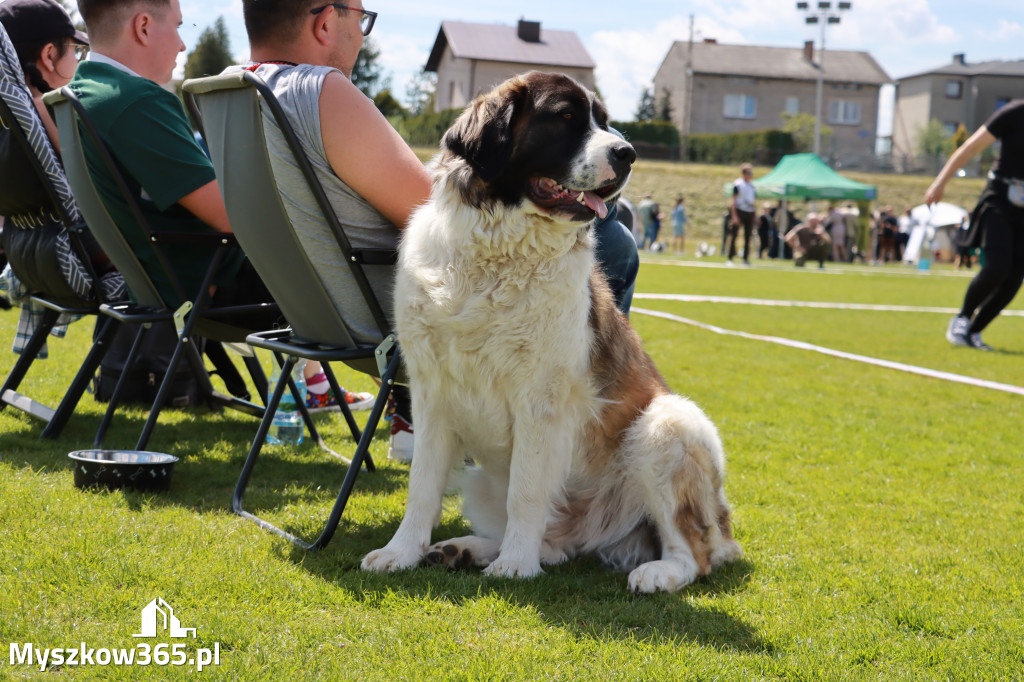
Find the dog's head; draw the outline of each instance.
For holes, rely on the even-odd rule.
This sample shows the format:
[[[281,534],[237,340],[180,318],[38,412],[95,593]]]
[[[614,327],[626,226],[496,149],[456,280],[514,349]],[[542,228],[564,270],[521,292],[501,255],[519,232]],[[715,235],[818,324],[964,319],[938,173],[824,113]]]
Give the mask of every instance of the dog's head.
[[[567,76],[536,71],[513,77],[491,92],[477,98],[462,114],[442,139],[444,158],[458,157],[466,162],[469,172],[458,173],[451,178],[464,201],[479,208],[488,208],[496,201],[511,206],[532,207],[541,214],[568,220],[590,220],[596,215],[603,218],[607,211],[605,203],[618,195],[628,181],[636,154],[632,146],[609,130],[606,109],[593,93]]]

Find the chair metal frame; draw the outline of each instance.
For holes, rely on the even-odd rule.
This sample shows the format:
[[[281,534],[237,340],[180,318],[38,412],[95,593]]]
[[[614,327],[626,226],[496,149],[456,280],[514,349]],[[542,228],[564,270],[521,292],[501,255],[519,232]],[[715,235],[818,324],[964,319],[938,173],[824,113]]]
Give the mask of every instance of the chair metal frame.
[[[399,379],[401,361],[392,327],[366,276],[363,265],[394,265],[398,253],[391,249],[359,249],[353,248],[291,124],[272,91],[255,73],[246,70],[228,75],[187,81],[182,85],[186,103],[196,122],[202,127],[204,98],[216,96],[226,90],[249,89],[255,107],[267,107],[279,127],[327,225],[335,237],[341,260],[347,264],[377,325],[382,341],[378,343],[324,343],[315,339],[303,338],[291,329],[251,334],[246,342],[285,357],[282,376],[269,399],[267,410],[251,446],[233,495],[232,508],[237,514],[308,551],[317,551],[325,547],[333,537],[362,466],[372,473],[375,469],[369,447],[394,385]],[[299,358],[321,361],[326,369],[330,361],[341,361],[360,371],[380,376],[381,386],[364,429],[360,432],[352,421],[349,426],[357,445],[337,497],[327,520],[317,538],[310,543],[245,509],[244,496],[267,435],[273,416],[292,368]],[[221,182],[221,187],[230,218],[234,206],[230,183]],[[226,166],[225,155],[213,154],[215,168],[223,179],[224,168],[218,168],[218,163]],[[225,141],[215,134],[205,138],[212,151]],[[279,206],[283,230],[293,230],[283,206]],[[289,305],[285,298],[275,294],[288,320]],[[266,149],[266,141],[261,130],[253,143]],[[258,272],[262,270],[252,250],[246,250]],[[244,245],[246,235],[243,229],[235,229]],[[335,391],[339,390],[331,374],[327,374]]]

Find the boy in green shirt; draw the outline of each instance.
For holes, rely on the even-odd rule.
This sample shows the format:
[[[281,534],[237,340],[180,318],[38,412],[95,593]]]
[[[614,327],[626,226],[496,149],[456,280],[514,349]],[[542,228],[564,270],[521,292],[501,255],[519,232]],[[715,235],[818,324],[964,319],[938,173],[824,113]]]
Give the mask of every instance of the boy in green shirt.
[[[196,141],[177,96],[158,85],[171,80],[177,54],[185,49],[177,31],[182,19],[178,0],[136,0],[128,3],[111,0],[81,0],[78,6],[90,31],[92,50],[87,61],[81,62],[70,85],[88,112],[153,230],[200,233],[231,232],[212,165]],[[167,304],[176,307],[182,303],[135,220],[114,181],[105,170],[88,138],[82,142],[91,173],[105,205]],[[213,276],[215,305],[272,302],[272,298],[240,249],[231,249]],[[197,293],[214,250],[209,246],[167,245],[162,247],[183,287],[186,298],[192,299]],[[262,313],[232,321],[244,327],[267,329],[279,321],[278,313]]]

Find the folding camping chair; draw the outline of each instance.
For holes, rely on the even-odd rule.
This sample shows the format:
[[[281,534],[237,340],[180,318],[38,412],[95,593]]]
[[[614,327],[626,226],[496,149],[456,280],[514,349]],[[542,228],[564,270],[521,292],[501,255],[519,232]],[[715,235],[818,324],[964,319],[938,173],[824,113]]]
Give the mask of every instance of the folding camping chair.
[[[243,71],[185,82],[183,89],[194,116],[200,116],[227,210],[240,243],[280,306],[291,329],[250,335],[248,343],[287,356],[281,376],[286,379],[298,358],[340,362],[381,379],[381,387],[362,433],[350,418],[348,422],[357,446],[330,516],[317,539],[309,543],[244,509],[243,497],[283,390],[283,380],[275,389],[238,481],[233,501],[234,512],[306,549],[319,550],[332,539],[363,462],[370,471],[375,470],[368,449],[399,371],[399,356],[389,321],[369,284],[363,266],[395,264],[395,250],[353,249],[287,118],[269,87],[251,71]],[[363,295],[350,306],[363,306],[372,314],[380,335],[374,343],[360,342],[334,304],[310,262],[282,203],[268,151],[262,117],[262,108],[267,107],[288,142],[324,220],[336,237],[339,268],[346,262]],[[332,377],[331,382],[337,396],[339,389]]]
[[[224,307],[207,307],[210,281],[227,248],[234,247],[234,238],[228,234],[158,233],[151,229],[115,162],[74,93],[68,87],[46,94],[44,101],[54,111],[68,179],[96,239],[124,277],[134,302],[100,306],[101,312],[116,319],[150,322],[172,320],[178,333],[178,342],[135,449],[145,449],[173,382],[175,371],[184,355],[199,383],[199,389],[209,404],[229,407],[263,418],[264,408],[245,399],[222,394],[214,389],[195,343],[195,336],[226,342],[242,342],[250,331],[216,319],[263,309],[270,304]],[[99,150],[102,162],[117,184],[137,223],[151,244],[163,269],[183,304],[175,310],[166,303],[107,211],[89,173],[82,146],[82,131]],[[162,245],[183,242],[210,245],[212,254],[204,280],[194,296],[186,296],[181,283],[162,250]],[[261,397],[266,396],[266,378],[255,356],[242,358]],[[101,443],[115,406],[113,398],[96,437],[96,447]],[[147,327],[141,326],[125,365],[130,366]],[[120,393],[116,385],[113,393]]]
[[[62,262],[61,266],[75,272],[73,280],[79,282],[79,287],[66,286],[67,292],[31,290],[29,301],[43,311],[26,345],[0,388],[0,410],[10,405],[46,422],[42,437],[55,438],[61,433],[107,351],[120,323],[112,318],[98,318],[93,343],[80,368],[57,408],[52,409],[17,391],[46,341],[47,336],[61,318],[99,315],[99,305],[105,301],[104,289],[82,244],[80,234],[85,228],[65,178],[34,107],[23,79],[20,63],[5,30],[0,25],[0,124],[9,132],[12,145],[8,153],[22,154],[35,175],[25,182],[37,182],[47,205],[38,207],[39,213],[60,224],[67,232],[70,249],[80,263]],[[21,216],[8,216],[8,229],[16,229]],[[124,290],[112,282],[109,291]],[[19,274],[12,262],[13,274]]]

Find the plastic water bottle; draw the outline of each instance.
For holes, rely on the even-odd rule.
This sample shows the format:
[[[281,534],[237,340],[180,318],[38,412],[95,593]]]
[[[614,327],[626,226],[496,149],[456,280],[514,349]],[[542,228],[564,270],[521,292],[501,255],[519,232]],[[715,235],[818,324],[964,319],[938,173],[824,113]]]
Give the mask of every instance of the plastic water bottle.
[[[920,249],[918,261],[918,271],[926,271],[930,269],[933,243],[932,231],[931,228],[925,228],[925,232]]]
[[[268,434],[267,441],[272,444],[296,445],[302,442],[304,431],[303,419],[290,389],[286,386],[274,416],[272,424]],[[300,359],[295,365],[292,371],[292,377],[300,393],[300,399],[304,401],[306,396],[306,385],[303,371],[306,360]],[[270,386],[275,387],[281,375],[282,369],[277,363],[275,358],[274,370],[270,379]]]

